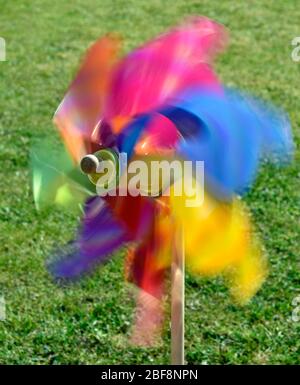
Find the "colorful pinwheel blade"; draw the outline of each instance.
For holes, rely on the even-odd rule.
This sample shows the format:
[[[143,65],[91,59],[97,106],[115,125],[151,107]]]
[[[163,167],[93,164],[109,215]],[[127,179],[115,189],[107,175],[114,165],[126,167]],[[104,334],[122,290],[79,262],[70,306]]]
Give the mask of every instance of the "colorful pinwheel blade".
[[[80,277],[84,273],[89,272],[97,264],[105,261],[111,253],[118,249],[126,242],[130,240],[125,227],[113,216],[111,211],[107,204],[99,197],[93,197],[87,201],[84,210],[84,215],[82,221],[76,240],[68,245],[65,249],[59,250],[56,254],[56,258],[49,263],[49,269],[56,279],[72,279]]]
[[[213,276],[217,274],[224,274],[230,278],[229,284],[235,299],[242,303],[247,302],[260,287],[266,275],[266,265],[260,244],[254,235],[249,216],[246,209],[240,200],[235,199],[230,203],[223,203],[213,198],[209,193],[205,192],[203,201],[196,199],[201,195],[197,190],[202,188],[194,178],[191,191],[184,191],[182,195],[176,195],[174,185],[170,190],[170,201],[171,209],[175,219],[175,224],[182,226],[185,234],[185,247],[187,268],[194,274]],[[194,206],[190,203],[193,199]],[[194,196],[190,193],[194,191]]]
[[[163,106],[156,111],[137,118],[120,133],[117,141],[120,151],[125,152],[131,157],[141,137],[147,134],[152,121],[159,112],[173,123],[180,134],[179,138],[175,144],[175,155],[187,160],[204,162],[206,186],[213,195],[223,200],[231,199],[236,194],[242,194],[250,187],[256,176],[260,162],[263,158],[268,158],[279,163],[290,159],[293,151],[293,144],[290,123],[286,115],[280,110],[233,90],[227,90],[222,94],[206,88],[193,87],[178,95],[169,101],[169,105]]]
[[[211,66],[216,55],[224,49],[227,41],[227,32],[222,25],[203,17],[199,17],[189,20],[176,28],[164,34],[135,50],[123,59],[113,73],[111,86],[105,111],[105,117],[112,125],[114,132],[119,132],[131,117],[148,111],[166,102],[167,99],[185,88],[195,84],[208,86],[216,90],[221,90],[220,84]]]
[[[172,220],[169,209],[164,198],[159,198],[159,202],[156,202],[156,206],[147,232],[140,242],[137,243],[134,248],[130,248],[128,254],[126,263],[127,279],[135,284],[144,291],[153,296],[161,299],[164,288],[164,278],[166,271],[170,266],[171,262],[172,238]]]
[[[84,213],[78,233],[75,241],[68,245],[65,250],[63,249],[57,252],[55,260],[50,263],[50,270],[56,278],[75,279],[88,272],[93,268],[104,262],[109,255],[127,243],[138,243],[149,231],[151,222],[153,219],[155,205],[152,200],[140,196],[136,197],[126,196],[122,197],[118,196],[114,197],[107,196],[102,198],[95,196],[87,201],[84,209]]]
[[[120,44],[120,39],[113,35],[108,35],[98,40],[88,51],[78,73],[63,100],[57,110],[54,117],[54,121],[57,126],[65,144],[73,159],[77,162],[86,154],[96,150],[92,143],[99,145],[99,128],[98,124],[103,115],[104,106],[108,89],[111,72],[116,62]]]
[[[177,151],[183,158],[195,161],[199,160],[204,161],[207,186],[214,195],[222,199],[230,198],[234,194],[242,194],[249,188],[257,175],[259,164],[264,158],[275,160],[279,163],[291,158],[293,147],[290,122],[284,113],[272,106],[234,90],[226,90],[222,96],[210,90],[192,89],[178,96],[175,109],[179,108],[199,120],[198,131],[194,130],[195,125],[180,124],[180,117],[176,122],[178,128],[183,136],[183,140],[178,145]],[[168,115],[172,120],[172,112]],[[182,124],[186,121],[185,115]]]
[[[135,284],[138,288],[134,321],[131,339],[135,345],[143,346],[152,345],[156,342],[161,330],[164,318],[163,307],[164,309],[163,299],[166,288],[166,278],[168,277],[171,263],[171,259],[173,236],[173,220],[170,215],[170,211],[165,198],[158,198],[155,210],[155,214],[152,218],[150,227],[148,232],[141,242],[134,247],[130,248],[127,254],[125,268],[127,281]]]
[[[87,197],[95,194],[95,187],[89,181],[74,165],[69,155],[62,146],[56,146],[55,152],[52,145],[47,141],[42,141],[31,149],[31,163],[34,201],[38,209],[50,204],[57,204],[74,209],[78,209],[80,204],[83,204]]]

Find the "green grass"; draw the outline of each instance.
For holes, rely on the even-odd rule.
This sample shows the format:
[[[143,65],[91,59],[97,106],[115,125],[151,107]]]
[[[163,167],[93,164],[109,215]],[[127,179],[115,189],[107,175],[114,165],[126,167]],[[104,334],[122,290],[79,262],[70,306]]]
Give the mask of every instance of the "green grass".
[[[166,330],[161,345],[155,348],[143,349],[128,346],[128,337],[134,304],[129,285],[124,285],[122,253],[90,277],[76,285],[64,289],[54,285],[44,268],[44,262],[53,247],[70,239],[76,227],[77,219],[69,213],[54,208],[39,213],[35,211],[30,183],[29,152],[32,143],[42,137],[55,135],[51,121],[52,116],[74,74],[80,57],[91,42],[108,31],[119,31],[125,38],[125,51],[129,50],[190,14],[204,14],[223,23],[231,30],[231,44],[229,50],[218,60],[218,70],[223,80],[230,85],[236,85],[283,106],[290,114],[296,143],[299,148],[300,128],[299,102],[300,98],[300,64],[291,60],[291,39],[300,35],[300,9],[298,0],[217,1],[175,0],[170,1],[146,0],[74,0],[12,1],[0,0],[0,35],[7,41],[7,62],[0,62],[0,165],[1,210],[0,215],[0,294],[5,296],[7,307],[7,320],[0,323],[0,363],[15,364],[64,364],[168,363],[170,358],[170,333]],[[294,162],[289,168],[279,170],[267,165],[261,172],[253,189],[245,199],[249,204],[255,223],[269,255],[270,273],[266,283],[248,306],[241,309],[232,303],[222,279],[204,279],[186,276],[186,359],[188,363],[231,364],[245,363],[272,364],[300,364],[300,322],[291,322],[293,298],[300,294],[299,261],[300,230],[299,225],[300,204],[299,149]]]

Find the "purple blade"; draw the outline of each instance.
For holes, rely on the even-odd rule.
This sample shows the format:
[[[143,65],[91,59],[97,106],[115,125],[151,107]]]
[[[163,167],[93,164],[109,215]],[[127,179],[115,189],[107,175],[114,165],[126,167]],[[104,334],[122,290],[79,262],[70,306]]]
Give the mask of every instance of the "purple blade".
[[[128,233],[124,225],[114,217],[112,212],[108,205],[100,197],[93,197],[87,201],[84,210],[84,215],[76,240],[68,244],[65,250],[60,250],[57,254],[55,260],[49,262],[49,270],[56,279],[69,279],[76,278],[86,272],[90,271],[95,265],[105,261],[111,253],[115,251],[119,248],[126,242],[130,240]]]

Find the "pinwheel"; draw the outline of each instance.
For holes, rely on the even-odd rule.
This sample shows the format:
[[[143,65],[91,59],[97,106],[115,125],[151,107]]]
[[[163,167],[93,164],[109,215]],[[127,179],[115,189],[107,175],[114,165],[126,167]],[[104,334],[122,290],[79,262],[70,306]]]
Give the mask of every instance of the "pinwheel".
[[[267,159],[282,164],[291,158],[293,147],[289,121],[284,112],[247,94],[222,86],[213,69],[214,57],[226,47],[228,35],[223,26],[204,17],[195,17],[119,59],[120,39],[114,35],[107,35],[96,42],[88,51],[78,73],[55,114],[54,119],[66,148],[54,154],[49,147],[40,145],[32,151],[33,188],[36,205],[39,209],[44,203],[53,202],[73,208],[83,207],[82,220],[75,240],[56,253],[57,257],[49,263],[49,268],[56,280],[74,279],[103,263],[115,252],[125,245],[128,249],[125,264],[126,279],[138,288],[136,317],[131,340],[137,344],[150,344],[154,342],[163,322],[163,302],[172,265],[172,363],[183,363],[183,343],[184,265],[193,273],[210,276],[221,274],[227,277],[233,296],[241,303],[246,303],[260,287],[266,275],[266,263],[259,240],[254,235],[248,212],[240,197],[253,183],[261,161]],[[146,178],[137,178],[136,161],[149,171],[154,163],[162,167],[163,162],[174,168],[172,177],[154,176],[148,173]],[[204,172],[197,172],[199,163],[204,165]],[[194,167],[185,169],[186,161]]]

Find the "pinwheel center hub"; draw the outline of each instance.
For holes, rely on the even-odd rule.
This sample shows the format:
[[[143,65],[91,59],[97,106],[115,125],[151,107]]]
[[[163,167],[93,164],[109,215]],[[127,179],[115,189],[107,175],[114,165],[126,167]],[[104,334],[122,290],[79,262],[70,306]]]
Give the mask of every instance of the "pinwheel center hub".
[[[88,154],[81,159],[80,166],[81,170],[86,174],[89,174],[96,173],[99,168],[100,162],[98,158],[93,154]]]
[[[82,172],[88,175],[88,177],[92,183],[100,187],[104,187],[112,183],[117,180],[118,173],[119,167],[119,158],[117,152],[108,148],[98,150],[98,151],[92,154],[88,154],[84,156],[81,160],[80,165]]]

